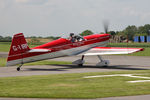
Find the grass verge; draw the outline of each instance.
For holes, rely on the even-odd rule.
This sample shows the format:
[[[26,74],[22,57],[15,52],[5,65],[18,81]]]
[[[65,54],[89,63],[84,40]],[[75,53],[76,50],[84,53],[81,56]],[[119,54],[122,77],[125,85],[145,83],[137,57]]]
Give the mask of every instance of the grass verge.
[[[0,52],[8,52],[9,51],[10,45],[12,43],[8,42],[0,42]]]
[[[2,67],[6,66],[6,58],[0,58],[0,67]]]
[[[124,96],[139,95],[150,94],[150,84],[149,82],[139,83],[128,83],[125,81],[140,80],[136,78],[135,78],[116,76],[118,77],[113,77],[97,78],[87,79],[83,78],[84,76],[95,75],[115,74],[125,74],[129,73],[136,74],[145,74],[141,76],[149,76],[150,78],[150,70],[143,70],[139,71],[130,71],[110,72],[92,73],[88,73],[68,74],[46,75],[42,76],[32,76],[18,77],[14,77],[0,78],[0,97],[13,97],[32,98],[82,98],[86,99],[91,98],[101,98],[105,97]]]

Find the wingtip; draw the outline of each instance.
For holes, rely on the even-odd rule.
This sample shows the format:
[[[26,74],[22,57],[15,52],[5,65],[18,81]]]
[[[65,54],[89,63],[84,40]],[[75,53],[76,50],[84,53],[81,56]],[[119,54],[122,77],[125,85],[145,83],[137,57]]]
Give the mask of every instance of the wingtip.
[[[144,47],[143,49],[142,47],[140,51],[144,51]]]

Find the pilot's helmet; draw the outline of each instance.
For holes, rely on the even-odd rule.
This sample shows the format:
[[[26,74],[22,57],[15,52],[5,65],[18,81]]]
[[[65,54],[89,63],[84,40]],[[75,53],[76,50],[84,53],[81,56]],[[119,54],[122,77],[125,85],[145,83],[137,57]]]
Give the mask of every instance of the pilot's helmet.
[[[70,33],[71,38],[74,34],[75,33]]]

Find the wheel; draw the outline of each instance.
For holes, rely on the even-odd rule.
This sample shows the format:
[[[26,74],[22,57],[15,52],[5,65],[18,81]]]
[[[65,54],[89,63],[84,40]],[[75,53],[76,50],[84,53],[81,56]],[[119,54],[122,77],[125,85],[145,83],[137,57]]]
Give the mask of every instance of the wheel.
[[[78,66],[83,66],[83,64],[78,64]]]
[[[20,68],[18,66],[17,71],[20,71]]]
[[[109,61],[108,60],[104,60],[96,64],[96,66],[107,67],[108,67],[109,63]]]

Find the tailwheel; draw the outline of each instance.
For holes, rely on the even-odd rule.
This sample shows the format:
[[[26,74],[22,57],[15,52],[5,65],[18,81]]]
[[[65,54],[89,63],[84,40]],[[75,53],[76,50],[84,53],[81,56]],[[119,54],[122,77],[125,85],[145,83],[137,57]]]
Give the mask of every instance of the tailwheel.
[[[19,68],[18,66],[17,71],[20,71],[20,67]]]
[[[21,64],[18,68],[17,66],[17,71],[20,71],[21,67],[23,64]]]

